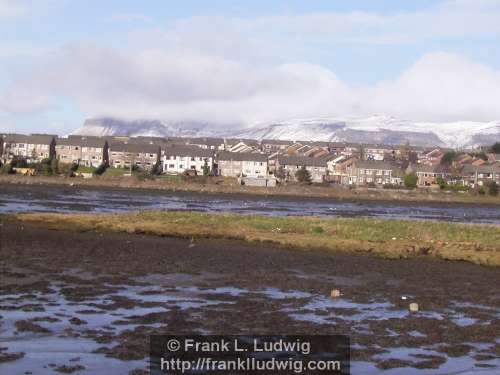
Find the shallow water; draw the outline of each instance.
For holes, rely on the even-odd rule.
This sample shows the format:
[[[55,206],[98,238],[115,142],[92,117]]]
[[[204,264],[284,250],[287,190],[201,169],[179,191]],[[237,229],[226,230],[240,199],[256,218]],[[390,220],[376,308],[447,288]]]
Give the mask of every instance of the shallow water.
[[[203,314],[204,310],[224,306],[229,309],[242,299],[268,300],[279,304],[282,313],[294,319],[314,324],[334,324],[339,320],[351,322],[353,331],[366,335],[373,335],[369,322],[391,319],[404,320],[410,316],[437,320],[450,319],[459,327],[470,324],[487,324],[500,317],[500,313],[495,307],[462,302],[451,301],[447,307],[437,311],[425,311],[411,313],[378,296],[375,301],[357,302],[345,296],[335,299],[316,293],[297,290],[282,290],[271,286],[250,289],[218,284],[215,274],[197,275],[172,274],[168,275],[151,275],[147,277],[133,279],[134,285],[106,285],[102,293],[90,296],[68,297],[63,290],[83,285],[60,282],[50,284],[50,292],[44,292],[0,295],[0,347],[8,347],[8,352],[26,352],[24,359],[0,364],[0,373],[22,373],[31,371],[35,374],[51,374],[55,365],[81,365],[86,368],[80,374],[122,374],[136,368],[146,368],[148,359],[125,361],[107,357],[94,351],[103,346],[116,345],[116,341],[106,344],[99,344],[88,335],[88,331],[100,331],[115,335],[144,326],[155,328],[165,327],[165,323],[151,322],[138,322],[137,318],[153,313],[167,312],[177,309]],[[479,361],[471,357],[480,350],[487,348],[492,344],[471,343],[473,350],[467,356],[449,357],[430,346],[419,348],[396,347],[392,348],[382,348],[384,352],[373,357],[374,362],[353,361],[352,374],[455,374],[466,373],[497,374],[500,366],[500,359]],[[376,361],[398,359],[417,362],[419,354],[438,356],[446,360],[438,369],[420,369],[409,367],[384,370],[375,367]],[[15,325],[18,320],[33,320],[40,326],[49,329],[51,333],[18,332]],[[464,312],[464,308],[473,308],[482,312],[481,322]],[[413,337],[426,337],[424,333],[414,330],[406,333]],[[86,322],[77,326],[69,321],[74,317]],[[117,301],[125,301],[130,303],[110,308]],[[35,320],[44,317],[58,318],[56,321]],[[398,336],[397,332],[387,330],[387,335]],[[478,364],[496,366],[492,368],[477,367]],[[78,272],[74,270],[67,273],[77,277]],[[85,280],[86,275],[82,274],[81,280]],[[204,329],[203,333],[214,333]],[[355,344],[353,350],[361,347]]]
[[[339,217],[357,217],[361,216],[385,219],[435,220],[455,222],[500,224],[500,210],[497,206],[392,202],[350,202],[331,199],[260,197],[254,196],[192,193],[107,189],[84,189],[73,187],[61,187],[0,185],[0,213],[23,212],[122,212],[152,209],[209,212],[225,212],[245,214],[258,214],[278,216],[297,215]]]

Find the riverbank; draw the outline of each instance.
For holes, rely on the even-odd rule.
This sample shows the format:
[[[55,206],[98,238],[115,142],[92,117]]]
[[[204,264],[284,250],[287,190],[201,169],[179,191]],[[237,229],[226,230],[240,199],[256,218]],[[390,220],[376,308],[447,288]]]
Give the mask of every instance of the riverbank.
[[[132,177],[96,177],[87,179],[79,178],[6,175],[0,175],[0,184],[27,185],[63,186],[97,188],[140,189],[146,190],[224,194],[246,194],[258,196],[297,197],[323,198],[350,201],[388,201],[411,202],[449,203],[500,205],[500,197],[494,197],[486,195],[473,195],[466,193],[419,190],[400,190],[360,188],[352,189],[341,186],[325,186],[292,184],[280,186],[274,188],[242,186],[238,184],[236,180],[231,178],[193,179],[189,181],[166,179],[146,180],[142,181]]]
[[[449,223],[416,221],[336,218],[328,219],[313,217],[274,217],[254,215],[210,214],[192,212],[146,211],[142,212],[115,214],[46,214],[38,213],[20,214],[7,216],[8,220],[16,220],[51,229],[78,232],[96,231],[101,233],[110,232],[119,232],[198,239],[205,238],[240,240],[252,243],[269,243],[303,250],[320,249],[332,252],[353,252],[370,253],[386,258],[432,257],[449,260],[460,260],[488,266],[500,266],[500,227],[493,225],[473,225]]]
[[[485,374],[498,373],[500,346],[498,341],[500,302],[492,286],[500,284],[500,268],[479,266],[465,262],[449,262],[423,257],[401,260],[393,260],[328,251],[302,251],[280,248],[268,243],[251,244],[240,241],[184,239],[139,234],[51,230],[23,221],[4,221],[0,257],[2,280],[0,284],[0,323],[2,330],[0,341],[0,373],[10,374],[68,372],[87,374],[147,374],[150,334],[299,334],[315,335],[346,334],[351,340],[352,374],[438,374],[480,371]],[[420,312],[410,313],[407,307],[412,301],[419,304]],[[341,290],[341,298],[329,298],[332,288]]]

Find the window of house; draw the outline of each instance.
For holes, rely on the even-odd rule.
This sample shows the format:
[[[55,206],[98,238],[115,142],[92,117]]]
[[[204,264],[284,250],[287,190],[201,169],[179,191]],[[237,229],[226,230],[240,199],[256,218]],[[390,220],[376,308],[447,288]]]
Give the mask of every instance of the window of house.
[[[181,169],[183,169],[183,164],[180,164],[179,167]]]
[[[154,154],[149,154],[150,157],[154,157]]]
[[[195,161],[195,157],[191,157],[191,161]]]
[[[194,169],[195,171],[196,167],[195,165],[191,165],[191,167],[190,167],[193,171]]]

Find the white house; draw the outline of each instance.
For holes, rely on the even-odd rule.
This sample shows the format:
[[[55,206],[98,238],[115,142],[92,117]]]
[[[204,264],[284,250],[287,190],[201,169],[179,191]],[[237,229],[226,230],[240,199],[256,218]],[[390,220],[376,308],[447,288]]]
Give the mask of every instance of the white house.
[[[209,149],[205,149],[195,146],[185,146],[175,145],[164,149],[162,161],[164,173],[171,174],[179,174],[184,172],[187,170],[196,171],[196,174],[203,175],[203,170],[205,165],[209,165],[207,166],[212,173],[214,161],[213,151]]]
[[[238,177],[242,176],[251,177],[268,177],[268,160],[267,155],[258,153],[223,152],[218,153],[217,160],[219,175],[230,177]]]

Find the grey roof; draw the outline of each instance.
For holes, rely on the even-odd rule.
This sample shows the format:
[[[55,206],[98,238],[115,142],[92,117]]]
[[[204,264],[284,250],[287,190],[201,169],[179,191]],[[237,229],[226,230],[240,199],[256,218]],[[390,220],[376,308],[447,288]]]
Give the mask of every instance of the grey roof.
[[[239,143],[242,142],[250,146],[259,146],[259,141],[255,140],[255,139],[235,138],[227,138],[226,137],[225,142],[227,145],[234,145]]]
[[[261,144],[278,145],[290,145],[294,143],[293,141],[289,140],[283,140],[267,139],[263,139],[261,142]]]
[[[139,136],[137,137],[132,137],[128,139],[127,143],[148,144],[160,146],[164,146],[167,142],[167,139],[162,137],[144,136]]]
[[[86,136],[68,136],[68,138],[60,138],[56,139],[56,145],[68,145],[73,146],[88,147],[103,148],[107,139],[102,137]]]
[[[390,170],[394,169],[396,167],[389,163],[381,161],[373,161],[359,160],[355,162],[356,167],[358,168],[369,169]]]
[[[195,146],[175,145],[171,145],[171,146],[164,148],[164,155],[168,156],[193,157],[203,157],[208,158],[213,156],[213,150],[205,149]]]
[[[412,165],[411,168],[416,171],[414,172],[433,173],[449,173],[447,169],[447,166],[439,165],[426,165],[418,164],[416,165]]]
[[[219,146],[225,143],[223,138],[207,137],[198,137],[196,138],[190,138],[186,139],[186,143],[189,144],[198,144],[210,146]]]
[[[132,143],[112,142],[109,146],[109,151],[112,152],[138,153],[150,153],[154,154],[159,152],[160,148],[158,145]]]
[[[307,166],[326,167],[327,165],[327,161],[330,159],[326,157],[321,157],[317,158],[304,156],[278,156],[277,161],[279,165],[288,165]]]
[[[218,160],[223,160],[244,161],[248,161],[267,162],[268,158],[266,154],[254,153],[250,153],[246,152],[244,153],[232,152],[222,151],[224,152],[219,152],[217,156]]]
[[[500,164],[482,165],[477,166],[470,164],[465,164],[462,170],[462,174],[473,174],[477,172],[480,173],[500,173]]]
[[[36,144],[40,144],[47,145],[51,144],[52,140],[58,137],[54,135],[40,134],[34,134],[30,135],[18,134],[5,134],[3,137],[5,143],[17,143]]]

